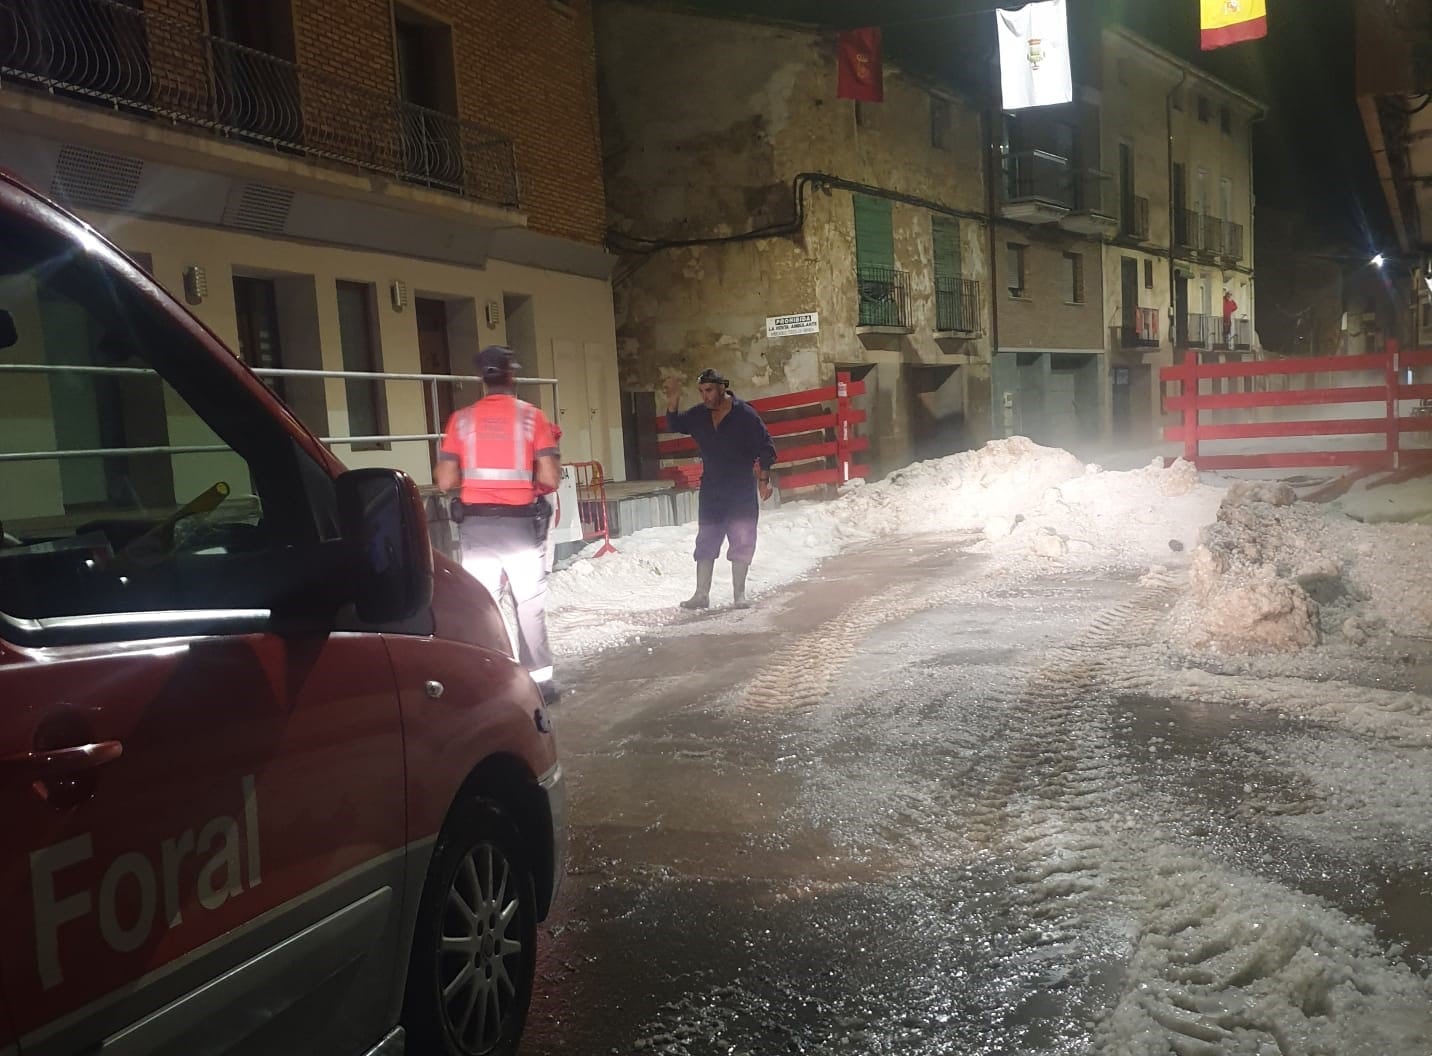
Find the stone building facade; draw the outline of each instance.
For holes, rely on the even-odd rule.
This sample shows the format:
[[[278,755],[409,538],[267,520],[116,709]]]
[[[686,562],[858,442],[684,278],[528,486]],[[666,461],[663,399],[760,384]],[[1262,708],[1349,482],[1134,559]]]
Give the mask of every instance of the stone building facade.
[[[725,371],[738,394],[752,397],[831,384],[840,370],[865,380],[876,471],[979,443],[989,435],[990,260],[981,115],[966,99],[885,65],[885,102],[860,104],[836,100],[834,42],[816,31],[674,13],[617,1],[598,6],[598,29],[608,198],[615,248],[627,250],[614,281],[622,384],[633,393],[659,392],[664,376],[679,375],[691,383],[706,365]],[[782,336],[774,318],[817,315],[819,330]]]

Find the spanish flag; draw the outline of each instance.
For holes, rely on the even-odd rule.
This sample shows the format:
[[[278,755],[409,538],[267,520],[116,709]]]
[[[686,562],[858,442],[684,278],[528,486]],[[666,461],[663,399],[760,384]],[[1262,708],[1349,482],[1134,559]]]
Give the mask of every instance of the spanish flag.
[[[1201,0],[1201,49],[1207,51],[1230,45],[1267,37],[1267,0]]]

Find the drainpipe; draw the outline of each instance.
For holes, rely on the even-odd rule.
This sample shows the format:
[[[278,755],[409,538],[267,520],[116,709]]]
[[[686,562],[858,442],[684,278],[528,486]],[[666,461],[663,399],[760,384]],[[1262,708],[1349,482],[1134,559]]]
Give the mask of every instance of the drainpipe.
[[[1174,157],[1173,112],[1172,101],[1175,94],[1182,90],[1188,79],[1189,74],[1186,68],[1181,71],[1180,81],[1166,95],[1166,122],[1168,165],[1169,228],[1169,296],[1170,342],[1175,361],[1177,352],[1176,337],[1178,324],[1176,290],[1177,259],[1177,243],[1176,239],[1178,203],[1174,194]]]
[[[999,405],[1001,401],[996,390],[995,358],[999,348],[999,295],[997,246],[999,237],[996,225],[998,215],[999,201],[994,160],[997,147],[996,130],[1002,123],[1001,110],[994,92],[995,78],[986,78],[991,89],[989,103],[985,112],[986,127],[984,158],[986,197],[989,289],[990,305],[990,355],[989,359],[990,427],[992,436],[1000,434],[996,423],[1001,422]]]
[[[1255,275],[1257,262],[1254,251],[1256,197],[1254,187],[1255,166],[1254,161],[1254,137],[1253,126],[1266,119],[1269,112],[1265,109],[1260,109],[1250,118],[1247,144],[1248,154],[1248,211],[1247,244],[1246,249],[1250,259],[1250,265],[1248,271],[1248,303],[1247,308],[1250,324],[1250,347],[1257,353],[1261,353],[1256,326],[1256,310],[1257,296]]]

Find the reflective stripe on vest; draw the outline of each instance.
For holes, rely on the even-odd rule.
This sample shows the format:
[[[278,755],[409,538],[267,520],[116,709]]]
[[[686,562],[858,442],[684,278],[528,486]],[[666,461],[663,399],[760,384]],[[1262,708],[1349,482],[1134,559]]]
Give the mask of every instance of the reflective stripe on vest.
[[[533,480],[535,429],[535,409],[529,404],[511,397],[489,397],[465,409],[457,423],[457,432],[461,442],[462,479],[480,485],[485,483],[497,485],[531,484]]]
[[[532,481],[533,477],[531,471],[513,470],[483,469],[469,469],[463,471],[462,476],[464,480],[486,481],[514,481],[527,483]]]

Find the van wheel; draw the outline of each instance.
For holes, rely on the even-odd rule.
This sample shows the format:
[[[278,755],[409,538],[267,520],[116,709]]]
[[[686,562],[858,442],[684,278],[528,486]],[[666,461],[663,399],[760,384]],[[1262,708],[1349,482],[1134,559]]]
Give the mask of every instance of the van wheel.
[[[534,880],[514,826],[494,804],[484,800],[468,800],[455,807],[439,838],[424,888],[413,942],[403,1018],[413,1052],[440,1056],[506,1056],[516,1051],[530,1003],[535,966],[536,901]]]

